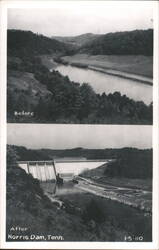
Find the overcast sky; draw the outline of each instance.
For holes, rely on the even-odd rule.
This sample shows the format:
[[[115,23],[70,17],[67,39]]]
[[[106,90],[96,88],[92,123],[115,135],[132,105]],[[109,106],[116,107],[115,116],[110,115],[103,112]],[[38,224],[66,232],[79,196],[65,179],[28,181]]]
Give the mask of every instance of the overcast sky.
[[[43,148],[58,149],[73,148],[77,147],[90,148],[116,148],[127,147],[148,148],[152,148],[152,126],[128,125],[63,125],[41,124],[8,124],[7,137],[7,143],[36,149]]]
[[[153,8],[153,1],[143,1],[138,1],[63,1],[46,1],[45,8],[39,8],[40,4],[38,1],[38,8],[32,8],[31,3],[27,4],[26,8],[13,8],[8,9],[8,28],[13,29],[31,30],[31,31],[49,36],[57,35],[58,36],[70,36],[79,35],[85,33],[92,33],[101,34],[110,32],[130,30],[139,29],[145,29],[152,28]],[[48,3],[52,6],[47,6]]]

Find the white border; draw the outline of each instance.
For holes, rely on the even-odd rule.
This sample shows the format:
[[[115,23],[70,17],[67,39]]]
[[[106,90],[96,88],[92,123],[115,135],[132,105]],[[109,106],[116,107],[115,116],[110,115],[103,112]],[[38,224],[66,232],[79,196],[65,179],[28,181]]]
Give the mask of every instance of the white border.
[[[37,1],[13,1],[15,0],[8,1],[2,0],[0,3],[0,27],[1,25],[0,34],[0,66],[0,83],[1,81],[0,90],[0,105],[1,109],[0,118],[1,118],[0,123],[1,132],[0,137],[1,138],[0,145],[0,173],[1,171],[0,180],[0,243],[0,248],[7,249],[76,249],[159,249],[159,238],[158,240],[159,228],[158,224],[159,220],[159,214],[158,216],[159,207],[159,202],[158,193],[159,187],[158,178],[159,174],[158,165],[158,154],[159,150],[158,141],[158,116],[159,106],[158,102],[159,92],[158,93],[159,72],[158,68],[159,64],[158,62],[159,50],[158,46],[159,26],[158,12],[159,2],[157,1],[152,1],[154,4],[154,73],[153,101],[154,105],[154,115],[153,138],[153,162],[154,160],[153,169],[153,243],[137,242],[133,243],[121,242],[7,242],[5,241],[6,203],[6,170],[6,102],[6,41],[7,19],[7,8],[51,8],[55,3],[64,5],[64,3],[67,8],[68,3],[76,4],[76,2],[80,2],[80,4],[90,4],[90,1],[70,1]]]

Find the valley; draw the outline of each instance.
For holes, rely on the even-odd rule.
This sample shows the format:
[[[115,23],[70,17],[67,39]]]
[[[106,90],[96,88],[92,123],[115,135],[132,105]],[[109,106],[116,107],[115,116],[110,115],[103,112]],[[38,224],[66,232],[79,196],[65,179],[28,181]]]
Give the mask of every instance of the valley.
[[[72,46],[68,41],[70,39],[60,39],[50,38],[28,31],[12,30],[8,30],[8,55],[7,88],[8,122],[62,123],[83,124],[152,124],[152,53],[152,30],[124,32],[120,32],[97,36],[90,34],[84,34],[80,36],[74,37],[75,41],[79,41],[80,45]],[[15,116],[16,111],[21,114],[30,112],[35,116]],[[127,47],[124,49],[123,44],[128,39]],[[114,39],[114,37],[120,40],[119,45]],[[108,46],[111,41],[111,47],[108,54]],[[140,46],[138,46],[137,38],[140,42]],[[143,37],[145,37],[142,47]],[[93,50],[98,47],[98,50]]]

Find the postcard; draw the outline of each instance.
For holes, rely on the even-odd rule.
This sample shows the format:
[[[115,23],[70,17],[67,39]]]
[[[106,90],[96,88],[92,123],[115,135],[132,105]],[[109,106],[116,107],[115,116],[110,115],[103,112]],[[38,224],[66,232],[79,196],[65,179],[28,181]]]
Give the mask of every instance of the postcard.
[[[0,73],[1,81],[1,144],[0,148],[1,174],[0,192],[1,196],[0,214],[1,218],[0,243],[0,249],[158,249],[159,245],[158,233],[159,217],[158,147],[158,99],[158,82],[159,78],[158,65],[158,1],[53,1],[14,1],[5,1],[0,2],[1,10],[1,69]]]

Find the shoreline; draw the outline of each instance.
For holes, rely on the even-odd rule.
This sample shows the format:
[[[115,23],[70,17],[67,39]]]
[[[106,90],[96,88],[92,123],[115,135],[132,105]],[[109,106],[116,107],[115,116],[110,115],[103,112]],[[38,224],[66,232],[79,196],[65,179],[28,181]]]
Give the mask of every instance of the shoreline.
[[[152,211],[151,206],[146,208],[144,206],[143,201],[138,204],[138,201],[132,200],[132,198],[127,198],[122,195],[110,193],[105,192],[103,193],[102,189],[106,188],[108,186],[103,184],[102,186],[97,182],[95,182],[87,178],[84,178],[84,181],[90,184],[90,186],[84,185],[83,185],[82,181],[78,188],[82,190],[93,194],[97,196],[102,197],[106,199],[115,201],[133,208],[138,209],[143,212],[146,213],[152,214]],[[144,192],[151,193],[150,191],[146,191]],[[95,186],[96,188],[96,190],[92,187]],[[127,189],[131,189],[130,187]]]
[[[93,66],[88,64],[76,63],[75,62],[71,63],[67,61],[64,60],[62,63],[62,61],[58,64],[62,64],[62,65],[75,67],[83,69],[90,69],[88,70],[96,71],[101,73],[110,75],[122,78],[127,79],[134,81],[135,81],[151,86],[153,86],[153,77],[152,79],[147,77],[129,73],[116,70],[109,68],[105,69],[100,67]]]
[[[146,76],[127,72],[114,69],[110,67],[105,68],[97,66],[93,66],[93,65],[87,63],[75,62],[70,62],[65,59],[61,58],[60,57],[60,62],[57,63],[53,58],[46,60],[46,57],[44,65],[46,66],[46,61],[49,61],[49,68],[47,62],[47,69],[48,67],[50,71],[55,70],[56,70],[56,67],[61,64],[66,66],[70,66],[79,68],[83,69],[87,69],[105,74],[114,76],[135,81],[151,86],[153,86],[153,78],[148,77]],[[52,63],[52,68],[51,66]]]
[[[133,74],[128,73],[116,70],[109,68],[111,69],[104,69],[99,67],[91,66],[87,65],[89,66],[87,68],[91,70],[99,72],[110,75],[122,78],[131,80],[135,81],[148,85],[153,86],[153,78],[152,80],[146,79],[142,79],[141,80],[142,76],[136,75],[133,76]],[[145,78],[147,77],[142,77]]]
[[[85,178],[79,177],[79,184],[75,185],[77,189],[85,193],[89,193],[95,195],[93,196],[101,197],[107,200],[107,201],[111,200],[129,207],[134,208],[151,216],[152,214],[151,204],[152,203],[147,200],[148,204],[146,206],[144,203],[144,198],[140,196],[140,201],[133,199],[133,195],[132,197],[128,197],[116,192],[109,191],[105,192],[108,187],[106,184],[101,185],[100,183],[96,182],[93,181],[87,178]],[[64,203],[62,199],[61,201],[61,194],[51,193],[43,187],[42,188],[46,196],[55,204],[60,208],[64,207]],[[135,188],[135,191],[140,191],[144,193],[150,194],[152,192],[151,191]],[[117,191],[119,187],[117,186],[112,186],[112,188],[115,187]],[[126,188],[129,190],[133,190],[133,188],[129,187]],[[68,195],[69,197],[70,193],[68,193],[67,192],[66,196]],[[123,187],[120,187],[121,188],[123,189]]]

